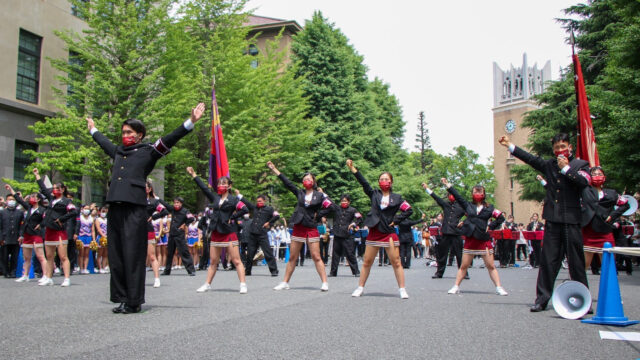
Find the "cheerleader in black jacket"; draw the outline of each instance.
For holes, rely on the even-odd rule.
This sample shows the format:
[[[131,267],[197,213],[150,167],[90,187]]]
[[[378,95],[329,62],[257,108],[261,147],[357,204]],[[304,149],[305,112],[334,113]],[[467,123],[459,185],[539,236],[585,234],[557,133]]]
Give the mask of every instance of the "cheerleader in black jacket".
[[[455,284],[448,292],[448,294],[457,294],[461,291],[459,286],[463,279],[472,261],[474,256],[478,255],[482,256],[491,279],[494,283],[496,287],[496,294],[503,296],[509,295],[501,285],[498,273],[494,263],[493,248],[488,230],[492,230],[498,227],[503,223],[505,219],[503,214],[485,201],[485,190],[483,186],[473,186],[472,193],[473,202],[471,204],[465,199],[450,185],[446,179],[442,178],[441,182],[447,187],[447,191],[454,196],[456,201],[466,210],[466,218],[461,226],[461,232],[466,237],[463,249],[463,257],[461,266],[457,273]],[[489,224],[490,218],[495,218],[495,220]]]
[[[364,224],[370,230],[366,240],[366,246],[358,288],[351,294],[354,298],[362,295],[371,267],[380,248],[385,248],[393,267],[399,288],[400,298],[409,299],[405,287],[405,277],[399,254],[399,239],[394,227],[414,213],[409,203],[403,200],[401,195],[392,192],[393,177],[389,172],[383,172],[378,179],[380,189],[373,189],[364,177],[354,166],[352,160],[347,161],[347,166],[362,186],[365,193],[371,200],[371,209],[367,215]]]
[[[20,229],[21,246],[23,251],[23,276],[15,281],[18,282],[29,282],[29,271],[31,264],[32,256],[32,252],[35,251],[36,256],[41,265],[42,269],[46,269],[46,263],[43,246],[44,242],[41,233],[41,229],[44,213],[44,207],[40,206],[41,198],[35,193],[28,196],[27,199],[28,203],[7,184],[5,186],[15,198],[15,200],[26,210],[26,216]]]
[[[585,258],[585,269],[588,269],[595,254],[602,258],[602,249],[605,242],[609,242],[613,247],[615,244],[615,240],[613,236],[614,225],[623,213],[627,211],[630,207],[626,198],[619,195],[615,190],[602,188],[606,179],[602,167],[592,167],[590,171],[591,179],[591,185],[583,190],[581,203],[582,209],[582,217],[581,221]]]
[[[47,267],[44,271],[43,280],[38,284],[44,286],[53,285],[52,277],[54,266],[54,258],[57,250],[63,270],[64,276],[64,280],[61,286],[66,287],[70,286],[70,263],[67,254],[68,235],[66,229],[65,223],[70,219],[77,216],[78,212],[71,200],[67,198],[66,189],[63,193],[63,185],[59,183],[54,184],[52,189],[47,189],[39,174],[38,169],[34,167],[33,171],[41,192],[49,201],[49,206],[45,211],[44,217],[45,235],[44,239]]]
[[[320,255],[319,233],[317,227],[322,217],[326,215],[332,203],[326,194],[317,190],[317,185],[314,174],[307,173],[303,175],[302,182],[304,189],[300,189],[294,184],[284,175],[280,173],[273,163],[270,161],[266,164],[272,171],[294,195],[297,199],[296,207],[290,221],[293,226],[293,232],[291,237],[290,254],[290,258],[286,268],[285,275],[283,281],[274,288],[274,290],[284,290],[289,289],[289,281],[294,271],[297,260],[301,250],[306,242],[308,242],[308,246],[317,271],[322,281],[321,291],[328,291],[327,276],[325,272],[325,266]]]
[[[207,186],[196,174],[193,168],[188,167],[187,171],[192,177],[198,186],[210,201],[209,228],[211,230],[210,249],[210,259],[211,263],[208,269],[206,282],[201,287],[197,289],[197,292],[205,292],[211,290],[211,284],[216,273],[219,261],[223,250],[227,248],[227,253],[235,267],[240,283],[240,293],[243,294],[247,293],[247,288],[245,280],[245,269],[240,257],[235,221],[249,211],[246,205],[235,196],[230,194],[231,186],[232,182],[228,177],[224,176],[218,179],[216,193],[211,192]]]

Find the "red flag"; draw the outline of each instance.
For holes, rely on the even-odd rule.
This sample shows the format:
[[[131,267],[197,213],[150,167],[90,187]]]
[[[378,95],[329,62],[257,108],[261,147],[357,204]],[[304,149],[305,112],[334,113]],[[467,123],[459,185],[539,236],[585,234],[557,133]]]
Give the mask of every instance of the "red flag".
[[[212,86],[212,114],[211,137],[211,143],[209,167],[209,184],[213,187],[215,187],[219,178],[223,176],[229,176],[229,168],[220,120],[214,86]]]
[[[585,89],[584,80],[578,56],[575,52],[572,56],[573,60],[575,76],[574,80],[577,102],[578,126],[577,148],[576,155],[577,157],[589,162],[590,167],[600,166],[595,138],[595,134],[593,129],[589,107]]]

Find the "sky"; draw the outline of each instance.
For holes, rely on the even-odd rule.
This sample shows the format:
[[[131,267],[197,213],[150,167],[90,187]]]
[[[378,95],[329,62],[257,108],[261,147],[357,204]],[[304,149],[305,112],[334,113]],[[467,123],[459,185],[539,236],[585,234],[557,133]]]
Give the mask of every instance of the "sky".
[[[370,80],[377,77],[390,85],[390,90],[399,100],[406,124],[404,148],[414,151],[418,112],[425,111],[432,147],[439,154],[450,154],[455,146],[464,145],[478,153],[484,163],[493,153],[493,143],[499,134],[493,134],[493,61],[504,70],[521,66],[523,53],[527,53],[529,67],[537,63],[540,69],[550,59],[553,79],[558,79],[560,67],[566,67],[571,61],[571,48],[566,42],[567,35],[555,19],[565,17],[562,10],[580,1],[554,0],[429,1],[327,0],[318,1],[298,0],[250,0],[246,7],[258,15],[296,21],[302,26],[318,9],[345,34],[355,48],[364,58]]]

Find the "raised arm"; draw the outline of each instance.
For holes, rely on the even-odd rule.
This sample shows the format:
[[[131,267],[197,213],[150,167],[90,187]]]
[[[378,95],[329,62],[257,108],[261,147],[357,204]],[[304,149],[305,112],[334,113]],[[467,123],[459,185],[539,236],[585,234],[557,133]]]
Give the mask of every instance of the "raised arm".
[[[542,172],[546,171],[544,169],[546,161],[540,157],[533,155],[519,147],[518,147],[511,143],[509,137],[504,135],[499,139],[499,143],[503,146],[507,148],[509,152],[538,171]]]
[[[39,186],[40,191],[50,202],[53,201],[52,190],[53,189],[47,189],[44,183],[44,180],[40,177],[38,168],[34,168],[33,171],[34,174],[37,182]]]
[[[442,178],[441,181],[445,186],[446,187],[448,192],[453,195],[456,200],[462,206],[465,211],[470,207],[470,203],[463,197],[459,193],[456,189],[452,187],[450,183],[444,178]]]
[[[110,141],[107,137],[98,131],[92,118],[86,118],[88,128],[91,135],[94,140],[103,150],[110,158],[115,158],[116,150],[117,146]]]
[[[288,189],[296,196],[297,196],[299,191],[300,191],[297,186],[290,181],[286,176],[279,171],[271,161],[267,161],[267,167],[283,182],[284,186]]]
[[[447,208],[445,207],[448,205],[443,199],[438,196],[430,189],[426,183],[422,183],[422,186],[426,193],[430,195],[443,210]]]
[[[153,145],[155,151],[152,153],[154,157],[158,159],[168,154],[173,146],[183,137],[193,130],[194,126],[204,113],[205,109],[204,103],[199,103],[196,107],[191,109],[191,117],[172,132],[157,140]]]
[[[373,196],[374,191],[371,187],[367,180],[364,177],[357,169],[354,165],[352,159],[347,159],[346,164],[349,169],[354,175],[359,183],[361,184],[366,195],[370,198]]]
[[[197,175],[192,167],[187,167],[187,171],[192,177],[198,186],[205,195],[210,201],[211,202],[216,202],[218,198],[217,195],[212,192],[207,186]]]

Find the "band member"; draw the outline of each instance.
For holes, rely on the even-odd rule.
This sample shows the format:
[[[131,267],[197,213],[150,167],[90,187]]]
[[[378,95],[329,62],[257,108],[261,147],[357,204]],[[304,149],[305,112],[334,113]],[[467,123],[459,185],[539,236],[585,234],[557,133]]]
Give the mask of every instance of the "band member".
[[[113,313],[139,313],[145,300],[144,296],[145,290],[144,284],[146,273],[145,261],[147,256],[147,197],[144,190],[147,178],[158,160],[170,152],[170,148],[191,131],[204,112],[204,104],[200,103],[196,108],[192,109],[190,118],[171,133],[151,144],[141,142],[146,134],[146,128],[141,121],[134,119],[125,120],[122,125],[122,145],[115,145],[96,129],[92,118],[87,119],[88,127],[93,138],[113,161],[112,176],[106,200],[110,205],[108,214],[109,254],[109,262],[111,266],[110,300],[121,305],[113,309]]]
[[[195,221],[194,217],[183,205],[185,200],[181,197],[175,197],[172,206],[162,200],[157,200],[167,208],[171,216],[171,220],[169,228],[169,237],[168,241],[165,268],[162,275],[166,276],[170,275],[173,268],[172,263],[180,264],[177,260],[181,259],[184,266],[189,276],[196,276],[195,267],[186,242],[186,231],[188,225]],[[177,259],[174,259],[174,254],[176,255]]]
[[[100,274],[105,274],[109,273],[108,259],[108,241],[107,237],[108,231],[108,209],[106,206],[102,206],[99,210],[100,216],[95,219],[94,227],[95,229],[95,240],[98,245],[97,252],[97,256],[95,257],[98,270]],[[105,241],[107,241],[107,243],[105,246]]]
[[[20,231],[24,216],[24,212],[17,207],[18,203],[16,199],[16,196],[7,184],[6,187],[11,193],[6,195],[6,208],[0,212],[0,247],[2,259],[6,267],[4,276],[7,278],[16,278],[17,269],[20,246]]]
[[[580,197],[582,190],[589,186],[590,176],[588,172],[588,163],[583,160],[573,158],[568,135],[562,133],[555,136],[551,142],[556,159],[545,160],[527,152],[511,143],[508,136],[504,135],[499,139],[499,143],[508,148],[513,155],[543,174],[547,182],[545,199],[543,211],[543,217],[546,221],[537,284],[535,304],[531,308],[532,313],[545,310],[552,295],[554,284],[565,254],[569,263],[569,273],[572,280],[578,281],[588,286],[585,267],[582,236],[580,226],[581,217],[580,204]]]
[[[259,248],[262,250],[270,272],[273,277],[279,274],[275,257],[270,246],[267,232],[280,218],[280,214],[271,207],[266,204],[267,199],[266,195],[258,195],[255,205],[245,198],[236,190],[237,197],[253,212],[253,219],[244,220],[249,222],[249,226],[243,228],[243,232],[242,236],[247,236],[248,242],[247,258],[245,268],[245,275],[251,276],[253,261],[255,254]]]
[[[320,254],[320,236],[317,227],[321,219],[326,213],[331,204],[329,197],[318,189],[315,177],[312,173],[307,173],[303,175],[302,182],[304,189],[300,189],[275,167],[275,165],[270,161],[266,164],[271,170],[283,183],[285,187],[291,191],[297,200],[296,208],[289,222],[293,225],[293,232],[291,237],[290,254],[290,260],[287,265],[283,281],[273,289],[276,290],[284,290],[289,289],[289,282],[294,270],[299,255],[303,257],[305,253],[301,252],[306,242],[307,243],[318,273],[322,282],[321,291],[328,291],[328,285],[324,262],[322,260]]]
[[[511,239],[500,239],[496,242],[498,243],[499,254],[500,268],[506,268],[510,265],[513,265],[515,262],[515,241]],[[508,215],[506,221],[502,225],[502,229],[506,229],[514,231],[517,231],[517,226],[514,221],[514,217],[512,215]]]
[[[352,235],[362,224],[363,217],[355,208],[350,206],[351,202],[351,197],[347,194],[343,194],[340,199],[340,205],[332,204],[329,209],[333,212],[333,231],[334,235],[333,244],[331,266],[329,277],[336,277],[341,256],[345,255],[353,275],[359,277],[360,273],[354,249],[355,245]]]
[[[38,169],[34,167],[33,171],[41,192],[49,201],[49,206],[45,211],[44,217],[45,233],[44,245],[47,262],[47,268],[44,275],[39,284],[44,286],[53,285],[54,258],[57,252],[59,258],[63,269],[64,280],[61,286],[66,287],[70,286],[70,263],[67,254],[67,250],[68,236],[65,225],[67,221],[77,215],[77,211],[75,206],[63,191],[63,184],[59,183],[54,184],[52,189],[47,189],[39,174]]]
[[[460,291],[460,285],[468,268],[471,264],[474,256],[478,255],[482,257],[491,279],[496,287],[496,294],[503,296],[509,295],[501,285],[499,276],[494,261],[493,245],[488,230],[492,230],[498,228],[505,220],[504,215],[490,204],[486,203],[486,195],[484,187],[478,185],[473,187],[472,192],[472,204],[465,199],[451,186],[446,179],[442,178],[441,182],[446,186],[447,190],[455,199],[465,211],[466,217],[463,223],[458,225],[465,238],[463,253],[462,263],[457,273],[454,286],[448,292],[448,294],[458,294]],[[495,218],[495,220],[489,224],[490,218]]]
[[[90,205],[84,205],[82,208],[80,217],[76,224],[76,230],[74,236],[74,240],[80,240],[84,246],[80,251],[79,257],[80,274],[89,274],[87,268],[89,256],[89,245],[96,237],[94,225],[94,219],[91,215]]]
[[[413,231],[412,226],[423,223],[425,218],[426,218],[426,214],[422,213],[421,219],[416,220],[406,219],[398,224],[399,239],[400,245],[399,251],[400,255],[401,263],[404,269],[409,269],[411,264],[411,250],[414,239]]]
[[[588,269],[595,254],[602,258],[602,249],[605,242],[609,242],[612,246],[616,244],[612,233],[615,228],[615,224],[623,213],[627,211],[630,207],[626,198],[619,195],[615,190],[602,188],[606,179],[603,171],[601,167],[597,166],[590,169],[591,181],[591,186],[585,188],[582,194],[582,220],[581,222],[585,256],[585,269]]]
[[[211,235],[209,228],[210,216],[211,209],[207,206],[201,218],[198,222],[198,227],[201,232],[203,240],[204,239],[206,240],[202,242],[202,253],[199,260],[198,270],[205,270],[209,267],[210,242],[209,240]]]
[[[365,193],[371,200],[371,208],[363,224],[368,227],[369,231],[366,241],[366,246],[358,288],[351,294],[354,298],[362,295],[372,266],[379,249],[383,248],[388,255],[398,284],[400,297],[405,300],[409,298],[405,288],[405,277],[398,250],[399,240],[394,228],[395,225],[410,217],[413,211],[409,203],[403,200],[402,196],[392,191],[393,176],[388,172],[383,172],[378,179],[379,189],[373,189],[361,173],[357,170],[350,158],[346,163],[348,167],[362,186]]]
[[[462,263],[462,244],[461,234],[458,226],[461,222],[462,217],[465,215],[465,211],[452,194],[448,194],[448,202],[437,196],[424,182],[422,186],[425,190],[436,202],[443,209],[443,219],[441,231],[442,235],[436,246],[436,253],[437,269],[432,278],[442,278],[446,269],[450,248],[455,257],[458,270]],[[465,274],[465,279],[468,279],[468,274]]]
[[[156,230],[153,221],[159,220],[168,214],[168,210],[166,208],[156,197],[153,190],[153,186],[150,180],[146,181],[147,204],[146,208],[148,217],[147,222],[147,259],[151,266],[154,276],[154,283],[153,287],[156,288],[160,287],[161,283],[159,276],[159,262],[156,256],[156,245],[158,237],[156,235]]]
[[[540,265],[540,259],[542,246],[541,245],[541,241],[535,240],[530,240],[529,242],[531,246],[532,250],[530,258],[530,265],[535,268],[538,268]],[[529,231],[543,231],[544,227],[543,223],[539,221],[539,217],[538,213],[533,213],[531,218],[531,222],[527,225],[526,230]]]
[[[249,211],[247,206],[235,196],[230,194],[232,182],[228,177],[224,176],[218,179],[216,187],[216,193],[211,192],[205,183],[198,177],[193,168],[187,166],[187,171],[192,177],[198,186],[210,201],[209,207],[211,210],[209,217],[209,229],[211,230],[210,247],[210,259],[211,263],[208,269],[206,283],[196,290],[199,292],[205,292],[211,289],[211,284],[216,273],[221,256],[223,250],[228,250],[227,254],[231,257],[231,261],[235,266],[240,283],[240,293],[243,294],[247,293],[247,286],[245,280],[245,270],[240,258],[238,246],[239,245],[236,230],[236,219],[240,218]]]
[[[22,239],[23,263],[23,273],[22,277],[17,279],[16,282],[29,282],[29,270],[31,265],[32,253],[34,250],[42,269],[46,269],[46,261],[43,248],[44,242],[42,235],[42,225],[44,213],[44,207],[40,206],[41,198],[35,193],[28,196],[25,202],[20,195],[13,190],[9,185],[6,185],[7,189],[14,195],[16,201],[25,209],[26,213],[20,232],[20,238]]]

